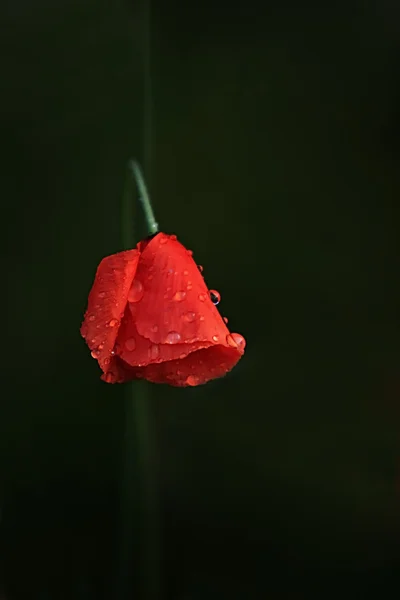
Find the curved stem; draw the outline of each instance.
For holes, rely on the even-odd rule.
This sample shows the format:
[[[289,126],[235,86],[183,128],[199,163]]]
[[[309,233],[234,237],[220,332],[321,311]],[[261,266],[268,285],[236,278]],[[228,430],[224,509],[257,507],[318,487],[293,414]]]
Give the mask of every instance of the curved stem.
[[[142,205],[148,229],[151,234],[154,234],[158,232],[158,223],[156,222],[149,195],[147,188],[141,169],[139,165],[136,161],[131,159],[129,162],[129,167],[136,181],[139,193],[139,199]]]

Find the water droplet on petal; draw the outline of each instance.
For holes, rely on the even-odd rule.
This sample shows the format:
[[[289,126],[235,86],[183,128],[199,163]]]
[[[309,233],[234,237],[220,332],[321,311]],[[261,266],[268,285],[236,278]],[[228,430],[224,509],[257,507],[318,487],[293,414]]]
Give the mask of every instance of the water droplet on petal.
[[[191,250],[187,250],[187,254],[190,256],[194,255],[193,254],[193,251]]]
[[[102,343],[101,342],[98,346],[98,350],[102,350],[104,348],[104,344]]]
[[[93,322],[95,319],[95,315],[90,315],[88,318],[89,321]]]
[[[183,315],[183,318],[186,322],[191,323],[196,319],[196,314],[195,312],[189,311]]]
[[[209,292],[210,298],[212,302],[214,305],[218,305],[221,299],[221,297],[218,291],[214,290],[210,290]]]
[[[235,348],[237,348],[238,347],[236,342],[231,334],[228,334],[226,337],[226,341],[229,346]]]
[[[177,302],[184,300],[186,296],[186,292],[184,291],[178,291],[173,295],[172,300],[175,301],[179,301]]]
[[[109,327],[116,327],[114,326],[118,325],[119,321],[116,319],[111,319],[108,324]]]
[[[159,354],[159,348],[158,344],[153,344],[149,347],[148,354],[150,359],[154,360],[158,358]]]
[[[204,302],[206,299],[206,295],[204,294],[199,294],[198,299],[202,302]]]
[[[150,275],[149,274],[147,278],[149,281],[153,280],[154,276],[151,274]]]
[[[106,364],[106,365],[110,363],[110,360],[107,356],[104,360],[104,364]]]
[[[184,353],[183,353],[179,355],[179,359],[181,359],[181,360],[185,358],[186,358],[187,355]]]
[[[99,292],[98,296],[100,297],[98,298],[105,298],[106,294],[106,292],[102,291],[104,292]]]
[[[189,272],[188,270],[184,270],[183,273],[184,276],[186,276],[190,273]]]
[[[173,235],[170,235],[170,240],[174,240],[173,241],[177,240],[177,236],[175,234],[171,234]]]
[[[91,353],[92,358],[98,359],[97,358],[99,357],[100,353],[98,350],[93,350]]]
[[[153,325],[151,328],[151,332],[156,333],[158,331],[158,327],[157,325]]]
[[[160,237],[159,244],[162,245],[166,244],[168,242],[168,238],[166,237]]]
[[[228,318],[227,317],[223,317],[223,321],[227,324],[228,322]]]
[[[205,319],[204,315],[201,315],[199,318],[200,321],[204,321]]]
[[[213,335],[215,336],[212,336],[212,341],[215,343],[217,343],[219,339],[217,335]]]
[[[111,372],[107,372],[104,376],[104,381],[108,383],[112,383],[114,380],[114,374]]]
[[[198,385],[199,381],[199,379],[197,376],[191,375],[189,376],[188,376],[186,380],[186,384],[189,386],[194,386]]]
[[[203,272],[204,269],[202,265],[198,265],[198,268],[200,272]]]
[[[130,337],[132,338],[128,338],[125,342],[125,346],[126,350],[130,352],[136,349],[136,341],[134,337]]]
[[[165,339],[165,343],[170,344],[174,344],[179,343],[181,339],[181,336],[178,332],[174,331],[170,331],[167,335]]]
[[[188,281],[187,286],[187,290],[191,290],[193,286],[192,287],[192,282],[190,281]]]
[[[142,283],[138,280],[134,279],[128,294],[128,301],[132,303],[138,302],[142,299],[144,292]]]
[[[112,355],[116,355],[117,354],[121,351],[121,347],[119,343],[115,343],[115,345],[111,353]]]
[[[238,347],[243,351],[246,345],[246,342],[244,338],[241,334],[236,333],[232,333],[231,335],[237,346]]]

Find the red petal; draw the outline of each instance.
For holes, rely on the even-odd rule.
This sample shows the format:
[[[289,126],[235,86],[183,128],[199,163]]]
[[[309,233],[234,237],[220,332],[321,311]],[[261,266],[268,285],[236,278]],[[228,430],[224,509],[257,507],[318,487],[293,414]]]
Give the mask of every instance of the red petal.
[[[204,384],[213,379],[221,377],[233,368],[242,356],[242,352],[235,351],[235,349],[219,345],[196,350],[184,358],[158,363],[154,363],[140,367],[135,367],[128,364],[118,356],[113,356],[110,368],[110,372],[102,376],[104,380],[111,383],[128,381],[136,379],[145,379],[154,383],[165,383],[177,387],[194,386]]]
[[[158,233],[146,246],[142,252],[117,340],[116,354],[110,367],[111,374],[106,377],[106,381],[125,381],[137,378],[144,378],[157,383],[168,383],[172,385],[197,385],[223,375],[233,367],[243,354],[245,339],[237,334],[239,341],[235,341],[209,296],[208,289],[196,264],[187,250],[172,236]]]
[[[88,306],[82,326],[80,331],[92,352],[92,356],[97,359],[101,368],[105,373],[109,370],[112,353],[127,303],[129,290],[135,275],[140,255],[139,250],[130,250],[109,256],[103,259],[98,267],[93,285],[88,298]]]
[[[229,332],[217,309],[211,301],[207,286],[193,258],[176,237],[160,233],[149,242],[141,255],[135,279],[141,282],[144,291],[143,298],[138,302],[129,304],[130,309],[139,334],[154,343],[167,348],[165,357],[168,361],[171,355],[168,349],[171,345],[180,344],[190,345],[195,342],[219,343],[227,346],[226,339]]]

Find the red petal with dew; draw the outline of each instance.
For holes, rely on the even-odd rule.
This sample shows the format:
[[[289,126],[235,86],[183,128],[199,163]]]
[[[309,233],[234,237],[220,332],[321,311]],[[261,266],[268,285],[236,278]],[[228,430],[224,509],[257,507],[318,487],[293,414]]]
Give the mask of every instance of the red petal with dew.
[[[144,378],[157,383],[168,383],[172,385],[197,385],[223,375],[235,365],[243,354],[245,342],[241,336],[232,337],[217,309],[211,301],[206,284],[190,252],[172,236],[160,233],[149,241],[141,254],[122,323],[118,333],[116,351],[117,356],[113,357],[110,367],[112,374],[104,377],[107,381],[124,381],[134,378]]]
[[[108,372],[113,351],[127,303],[129,291],[136,273],[140,255],[139,251],[135,249],[105,257],[98,267],[93,285],[89,295],[87,309],[81,329],[81,334],[85,339],[91,351],[93,357],[97,359],[100,367],[104,373]]]

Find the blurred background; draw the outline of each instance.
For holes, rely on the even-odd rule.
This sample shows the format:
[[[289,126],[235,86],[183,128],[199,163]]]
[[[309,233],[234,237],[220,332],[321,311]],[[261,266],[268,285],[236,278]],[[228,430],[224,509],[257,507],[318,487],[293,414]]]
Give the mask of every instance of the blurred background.
[[[203,267],[207,284],[221,293],[220,309],[232,329],[246,336],[248,351],[228,377],[191,390],[148,385],[157,506],[152,530],[160,600],[230,600],[391,597],[400,577],[399,463],[400,391],[399,309],[400,7],[390,1],[280,2],[194,3],[151,1],[152,84],[154,97],[151,193],[161,230],[176,234]],[[138,583],[143,577],[139,512],[132,506],[132,521],[126,527],[132,569],[116,593],[121,523],[121,464],[124,444],[126,387],[106,385],[78,332],[96,267],[102,257],[121,250],[121,200],[127,158],[143,159],[144,5],[122,0],[2,0],[0,30],[1,187],[3,262],[3,300],[0,420],[0,595],[2,599],[146,598]],[[140,497],[140,475],[131,474]]]

